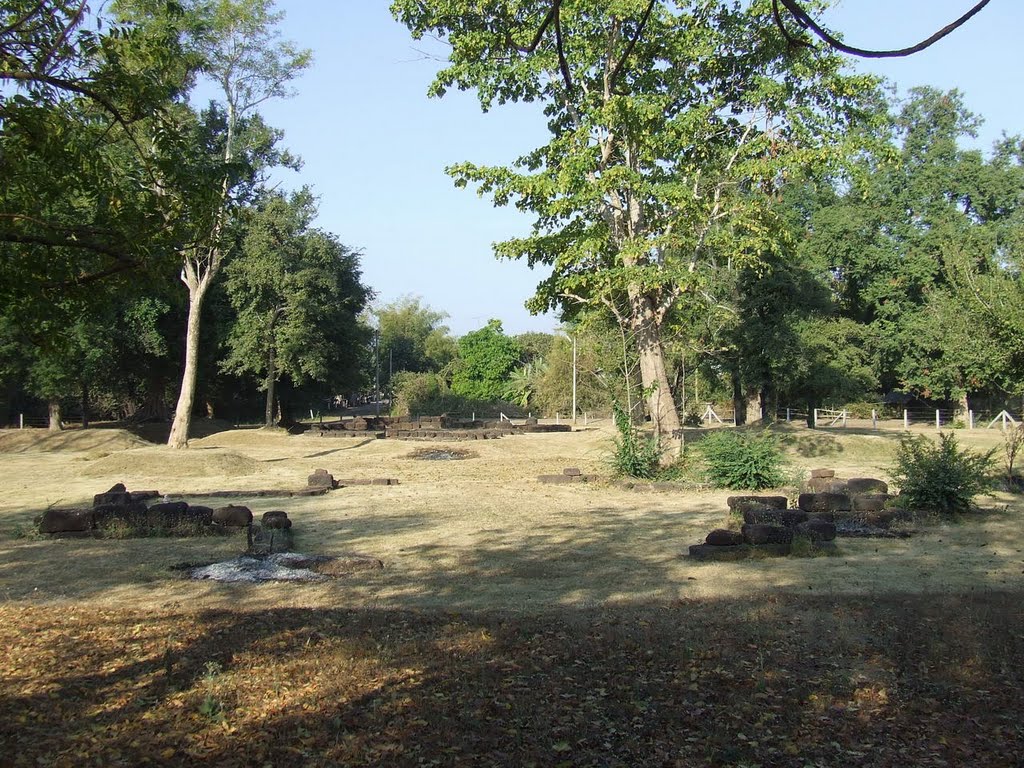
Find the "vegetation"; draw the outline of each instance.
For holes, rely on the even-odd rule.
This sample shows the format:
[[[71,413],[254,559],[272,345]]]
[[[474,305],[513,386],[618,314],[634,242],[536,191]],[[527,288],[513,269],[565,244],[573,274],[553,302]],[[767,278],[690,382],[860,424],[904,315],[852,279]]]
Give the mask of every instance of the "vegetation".
[[[617,432],[614,442],[614,450],[611,461],[613,470],[616,475],[645,479],[653,479],[659,474],[662,452],[658,442],[653,436],[643,434],[633,423],[630,415],[616,403],[612,412]]]
[[[973,498],[991,486],[992,458],[996,449],[983,453],[959,448],[955,436],[950,433],[941,433],[937,444],[923,436],[904,436],[897,451],[892,476],[900,490],[899,501],[906,509],[945,514],[963,513],[972,510]]]
[[[783,456],[776,437],[768,431],[758,433],[735,430],[718,430],[710,433],[703,438],[698,445],[705,462],[707,475],[711,483],[717,487],[738,490],[759,490],[778,487],[786,481],[783,471]]]

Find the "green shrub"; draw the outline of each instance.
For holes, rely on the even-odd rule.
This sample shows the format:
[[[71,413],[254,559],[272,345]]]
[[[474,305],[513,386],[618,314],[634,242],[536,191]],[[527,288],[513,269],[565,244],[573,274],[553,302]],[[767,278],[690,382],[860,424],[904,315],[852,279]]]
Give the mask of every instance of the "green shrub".
[[[891,474],[900,489],[900,505],[906,508],[949,514],[971,510],[973,498],[991,485],[990,473],[994,451],[980,454],[968,449],[959,450],[955,436],[949,433],[941,433],[937,444],[922,436],[903,436],[896,454],[895,467]]]
[[[629,416],[618,404],[613,404],[613,417],[618,434],[614,442],[614,450],[611,461],[613,470],[616,475],[645,479],[654,479],[659,475],[661,453],[656,439],[652,436],[643,435],[633,424]]]
[[[774,435],[766,431],[760,434],[730,430],[720,430],[708,434],[698,445],[707,466],[707,474],[711,483],[717,487],[738,490],[758,490],[781,486],[785,480],[781,450]]]

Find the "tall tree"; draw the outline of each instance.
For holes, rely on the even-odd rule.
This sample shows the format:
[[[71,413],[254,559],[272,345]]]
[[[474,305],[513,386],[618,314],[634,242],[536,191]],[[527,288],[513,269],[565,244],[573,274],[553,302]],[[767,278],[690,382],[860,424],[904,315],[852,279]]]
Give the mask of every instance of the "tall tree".
[[[265,101],[288,95],[288,83],[310,64],[310,53],[281,40],[276,26],[283,14],[273,12],[273,0],[199,0],[188,9],[197,19],[190,43],[203,60],[202,72],[220,89],[221,103],[207,112],[206,129],[216,140],[207,145],[216,150],[220,159],[202,193],[182,202],[191,207],[194,239],[180,250],[181,278],[187,289],[189,302],[182,381],[168,444],[177,448],[186,447],[195,399],[199,354],[200,323],[204,300],[224,261],[229,218],[246,176],[240,157],[247,144],[269,144],[267,132],[255,112]],[[143,23],[161,20],[147,0],[123,0],[122,13]]]
[[[371,293],[360,282],[358,256],[327,233],[309,228],[316,209],[310,191],[303,190],[288,198],[280,194],[267,194],[248,218],[240,255],[227,264],[225,288],[238,315],[228,338],[229,354],[224,364],[229,371],[254,373],[261,378],[266,394],[265,425],[275,424],[275,387],[282,376],[288,376],[295,386],[314,380],[345,387],[346,370],[350,380],[358,366],[359,350],[365,340],[358,319]]]
[[[384,357],[380,361],[385,374],[384,382],[385,388],[390,388],[390,376],[402,371],[419,372],[438,372],[452,361],[457,354],[456,341],[450,336],[448,327],[444,324],[447,314],[422,303],[421,298],[414,296],[405,296],[373,310],[373,317],[379,335],[377,341],[380,352]]]
[[[572,46],[532,40],[550,10],[550,3],[529,0],[484,7],[468,0],[396,0],[391,8],[416,36],[439,34],[451,47],[449,65],[438,74],[430,93],[440,97],[449,87],[476,88],[483,109],[508,101],[542,102],[552,136],[550,142],[521,158],[514,167],[484,167],[466,163],[448,170],[460,185],[475,183],[500,206],[513,202],[537,216],[532,236],[498,243],[496,254],[553,268],[529,306],[536,310],[559,307],[570,313],[600,306],[614,313],[635,344],[647,406],[658,434],[672,433],[680,423],[665,361],[664,334],[667,315],[686,292],[695,290],[694,275],[708,259],[754,261],[773,244],[779,229],[773,209],[775,183],[841,155],[836,138],[858,114],[859,99],[874,84],[870,78],[843,75],[838,57],[806,49],[794,50],[771,24],[771,2],[725,5],[715,0],[699,0],[683,7],[671,2],[624,0],[610,4],[582,0],[559,3],[558,25]]]

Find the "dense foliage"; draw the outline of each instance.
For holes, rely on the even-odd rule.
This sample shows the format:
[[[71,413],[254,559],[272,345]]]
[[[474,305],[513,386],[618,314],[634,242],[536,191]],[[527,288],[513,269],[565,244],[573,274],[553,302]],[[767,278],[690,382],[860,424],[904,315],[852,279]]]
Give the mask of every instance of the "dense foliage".
[[[708,479],[717,487],[735,490],[758,490],[777,487],[785,482],[782,453],[777,440],[769,431],[758,433],[733,430],[711,431],[698,445],[705,462]]]
[[[995,450],[983,454],[967,449],[959,449],[955,435],[949,432],[940,434],[937,444],[924,436],[904,436],[897,451],[892,476],[900,490],[899,500],[902,506],[911,510],[949,514],[969,511],[972,507],[973,499],[991,485],[992,458]]]

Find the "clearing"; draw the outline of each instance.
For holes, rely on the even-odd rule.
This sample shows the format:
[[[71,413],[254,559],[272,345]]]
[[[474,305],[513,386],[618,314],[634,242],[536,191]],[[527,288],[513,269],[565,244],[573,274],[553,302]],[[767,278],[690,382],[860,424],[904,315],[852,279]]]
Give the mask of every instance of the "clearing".
[[[0,432],[0,476],[8,478],[0,504],[0,642],[9,652],[0,667],[0,736],[11,764],[410,765],[962,765],[1020,765],[1024,757],[1021,723],[1024,566],[1021,497],[1002,494],[981,501],[986,510],[967,521],[928,526],[904,540],[841,539],[837,556],[699,564],[679,555],[728,519],[725,491],[634,491],[606,482],[547,486],[536,478],[571,467],[606,476],[607,424],[569,433],[524,435],[454,444],[287,435],[265,430],[230,430],[197,439],[184,453],[149,444],[121,430]],[[349,486],[320,497],[242,499],[255,513],[284,508],[294,522],[295,548],[305,553],[376,556],[386,567],[315,584],[224,584],[183,580],[171,565],[227,559],[244,547],[244,537],[49,540],[33,534],[33,521],[47,506],[83,505],[115,483],[215,506],[203,493],[220,490],[298,489],[321,466],[340,479],[398,478],[400,485]],[[834,467],[840,475],[886,477],[897,433],[783,428],[796,477],[814,467]],[[960,443],[982,448],[1000,445],[999,432],[958,431]],[[423,450],[470,452],[461,461],[416,459]]]

